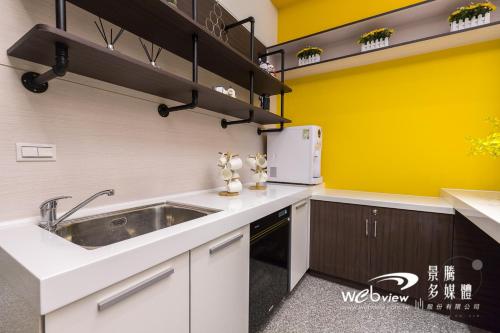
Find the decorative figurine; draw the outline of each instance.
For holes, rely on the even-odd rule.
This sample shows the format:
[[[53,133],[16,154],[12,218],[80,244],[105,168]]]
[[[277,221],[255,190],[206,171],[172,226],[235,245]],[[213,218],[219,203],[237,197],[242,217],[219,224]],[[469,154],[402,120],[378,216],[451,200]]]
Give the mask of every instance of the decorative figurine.
[[[236,93],[235,88],[234,90],[231,86],[228,90],[227,88],[227,95],[228,95],[233,98],[236,98]]]
[[[222,86],[215,86],[213,89],[218,92],[224,94],[228,95],[227,94],[227,90]]]
[[[276,77],[275,68],[271,63],[265,60],[261,59],[259,59],[259,66],[260,68],[268,73],[273,76]]]

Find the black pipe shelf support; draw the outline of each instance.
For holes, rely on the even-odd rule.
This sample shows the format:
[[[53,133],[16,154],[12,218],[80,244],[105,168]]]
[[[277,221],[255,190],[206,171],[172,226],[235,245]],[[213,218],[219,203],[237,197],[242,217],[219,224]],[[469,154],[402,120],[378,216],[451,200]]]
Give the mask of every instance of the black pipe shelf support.
[[[198,106],[198,101],[199,95],[197,90],[192,90],[192,99],[190,103],[173,107],[169,107],[165,104],[160,104],[158,107],[158,112],[161,117],[168,117],[171,112],[187,110],[193,109]],[[195,33],[193,36],[193,51],[192,74],[192,79],[193,83],[198,83],[198,37]],[[193,0],[193,20],[196,16],[196,0]]]
[[[271,55],[280,54],[281,66],[281,83],[285,83],[285,53],[283,49],[282,49],[266,53],[259,56],[259,59],[266,58]],[[258,128],[257,132],[260,136],[264,133],[268,133],[281,132],[284,130],[284,123],[280,121],[280,127],[271,129],[264,129]],[[282,90],[280,94],[281,105],[280,106],[280,115],[283,119],[284,117],[285,93],[283,90]]]
[[[192,90],[192,99],[190,103],[173,107],[169,107],[165,104],[160,104],[158,107],[158,112],[161,117],[168,117],[171,111],[172,112],[194,109],[198,106],[198,101],[199,95],[197,90]],[[193,83],[198,83],[198,35],[193,33],[192,39],[192,43],[193,47],[192,51],[193,53],[192,68],[192,79]],[[197,0],[192,0],[192,19],[197,23]]]
[[[40,74],[33,72],[27,72],[22,75],[21,80],[24,87],[28,90],[34,93],[42,93],[48,90],[49,85],[49,81],[58,77],[62,77],[66,75],[69,62],[68,48],[64,43],[55,42],[55,63],[50,70],[42,74]],[[56,28],[66,31],[66,0],[55,0],[56,22]]]
[[[192,100],[190,103],[173,107],[169,107],[165,104],[160,104],[158,107],[158,112],[161,117],[168,117],[171,111],[172,112],[186,110],[193,109],[197,107],[198,103],[198,91],[194,90],[192,92]]]
[[[255,55],[255,18],[251,16],[243,20],[230,24],[225,27],[226,32],[236,27],[249,23],[251,24],[250,35],[250,60],[254,63]],[[249,112],[249,117],[245,119],[234,121],[229,121],[225,119],[221,119],[221,127],[225,129],[229,126],[234,125],[250,123],[254,121],[254,111],[252,108]],[[249,100],[250,100],[249,104],[253,106],[254,102],[254,72],[249,72],[250,79]]]
[[[243,20],[226,25],[225,29],[224,29],[226,32],[236,27],[249,23],[251,24],[250,35],[250,57],[249,57],[252,62],[254,62],[255,58],[255,18],[251,16]]]
[[[233,125],[244,124],[253,122],[254,118],[254,110],[249,110],[249,118],[241,120],[235,121],[227,121],[226,119],[222,119],[221,122],[221,127],[225,129],[229,126]]]
[[[250,108],[249,113],[249,117],[246,119],[239,120],[235,121],[227,121],[226,119],[222,119],[221,122],[221,127],[225,129],[229,126],[234,125],[249,123],[253,122],[254,120],[254,110]],[[250,78],[249,101],[250,99],[249,104],[253,106],[254,102],[254,74],[255,73],[251,72],[249,74]]]

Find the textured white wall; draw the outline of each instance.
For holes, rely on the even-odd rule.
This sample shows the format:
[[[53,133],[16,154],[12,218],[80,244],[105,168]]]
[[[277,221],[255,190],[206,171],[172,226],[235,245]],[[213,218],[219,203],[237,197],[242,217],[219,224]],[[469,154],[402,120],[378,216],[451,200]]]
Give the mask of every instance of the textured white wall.
[[[40,95],[31,94],[21,86],[20,77],[26,70],[43,71],[45,67],[8,57],[5,52],[0,52],[0,221],[38,215],[38,204],[43,200],[56,195],[72,195],[76,199],[61,201],[61,212],[90,194],[108,188],[116,188],[116,196],[109,198],[102,198],[93,205],[102,205],[179,192],[210,188],[222,185],[217,176],[216,152],[229,150],[243,155],[263,150],[263,138],[256,136],[256,125],[238,125],[223,131],[219,125],[222,115],[203,110],[182,111],[162,120],[155,109],[162,100],[156,97],[71,74],[51,82],[48,92]],[[54,5],[52,0],[1,0],[0,10],[3,14],[0,24],[0,48],[5,51],[36,23],[54,24]],[[257,6],[253,1],[227,0],[222,3],[239,19],[252,14],[261,23],[257,35],[266,43],[274,43],[276,32],[276,13],[269,0],[259,0]],[[51,143],[57,145],[58,160],[54,162],[36,163],[16,163],[15,142]],[[93,22],[96,17],[68,4],[68,31],[102,44]],[[190,63],[165,52],[159,59],[160,67],[190,78]],[[127,31],[116,46],[118,51],[146,60],[137,38]],[[217,84],[234,85],[209,72],[200,71],[200,82],[210,86]],[[239,96],[247,97],[247,91],[236,86]],[[244,180],[248,178],[248,172],[243,172]],[[70,58],[79,56],[70,52]],[[175,104],[171,101],[163,101],[170,105]]]

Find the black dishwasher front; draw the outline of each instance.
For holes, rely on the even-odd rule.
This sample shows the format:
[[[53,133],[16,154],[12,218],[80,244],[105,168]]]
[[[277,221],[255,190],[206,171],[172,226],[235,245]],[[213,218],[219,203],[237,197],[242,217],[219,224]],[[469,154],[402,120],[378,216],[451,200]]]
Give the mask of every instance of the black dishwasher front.
[[[250,255],[250,296],[249,330],[251,333],[256,332],[267,319],[272,311],[288,293],[289,288],[290,228],[290,208],[288,207],[261,219],[251,224]]]

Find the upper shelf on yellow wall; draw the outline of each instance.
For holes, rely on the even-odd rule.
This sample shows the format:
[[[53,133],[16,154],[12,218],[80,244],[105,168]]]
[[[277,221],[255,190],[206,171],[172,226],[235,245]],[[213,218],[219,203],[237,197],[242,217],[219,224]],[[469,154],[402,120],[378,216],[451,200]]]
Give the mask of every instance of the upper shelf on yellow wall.
[[[430,0],[350,23],[270,47],[267,51],[275,51],[281,49],[285,50],[285,73],[286,79],[290,79],[329,72],[422,54],[496,39],[500,38],[500,16],[498,12],[491,13],[491,23],[486,25],[456,32],[450,32],[450,27],[447,19],[450,13],[459,6],[467,4],[469,0]],[[356,43],[361,34],[382,27],[394,28],[397,32],[390,38],[391,46],[379,49],[364,52],[360,52],[360,45]],[[298,67],[296,53],[306,46],[315,46],[323,48],[324,52],[320,63]],[[278,68],[279,60],[275,56],[272,60]]]
[[[464,46],[487,41],[495,40],[500,38],[500,21],[489,25],[458,32],[444,34],[414,41],[397,44],[383,48],[326,60],[319,63],[305,66],[290,68],[286,70],[286,80],[325,73],[387,61],[433,52],[456,47]]]

